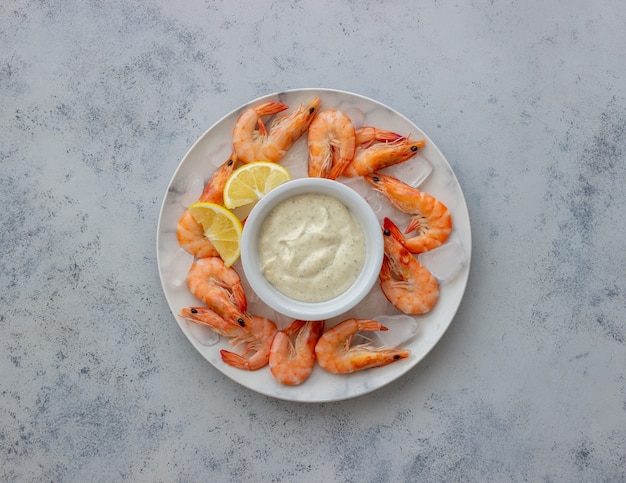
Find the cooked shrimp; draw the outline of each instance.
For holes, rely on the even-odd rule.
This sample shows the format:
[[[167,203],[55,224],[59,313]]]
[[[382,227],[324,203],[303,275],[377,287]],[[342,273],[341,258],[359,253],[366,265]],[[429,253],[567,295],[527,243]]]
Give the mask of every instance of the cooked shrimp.
[[[274,119],[268,131],[261,117],[280,113],[289,107],[285,104],[278,102],[270,102],[248,109],[238,118],[233,131],[233,145],[239,160],[245,163],[262,160],[274,162],[278,162],[292,145],[308,128],[311,122],[317,113],[317,108],[320,102],[320,98],[315,98],[306,106],[302,105],[290,115],[280,116]]]
[[[386,196],[390,203],[402,212],[413,215],[406,229],[405,235],[417,230],[417,235],[409,238],[403,238],[402,242],[411,253],[420,253],[431,250],[440,246],[447,240],[452,229],[452,217],[447,207],[434,197],[393,177],[377,173],[364,176],[365,180],[374,186],[375,190]]]
[[[365,369],[384,366],[409,356],[411,351],[386,347],[373,347],[370,341],[366,339],[366,343],[357,345],[351,346],[352,339],[357,331],[385,331],[389,329],[374,320],[360,319],[351,318],[340,323],[323,334],[320,338],[315,348],[316,358],[321,367],[330,372],[337,373],[350,373]]]
[[[382,291],[389,301],[400,311],[410,315],[423,314],[432,309],[439,297],[439,288],[437,280],[404,246],[402,242],[403,235],[399,229],[389,218],[385,218],[383,228],[385,253],[381,270],[379,277]]]
[[[203,227],[198,223],[187,210],[179,220],[177,227],[177,235],[179,243],[184,250],[198,258],[213,257],[219,256],[219,254],[210,241],[205,235]]]
[[[335,179],[340,175],[353,158],[355,150],[355,129],[349,117],[340,110],[327,110],[319,113],[312,122],[308,131],[308,142],[309,150],[308,177],[323,177]]]
[[[244,320],[235,321],[224,318],[208,307],[190,307],[181,309],[181,317],[195,323],[207,326],[220,335],[229,338],[233,347],[246,344],[242,356],[225,350],[221,351],[222,359],[228,364],[246,369],[253,370],[263,367],[269,360],[269,349],[273,335],[277,330],[275,325],[272,321],[256,316],[247,315]],[[255,353],[251,358],[244,359],[251,352]]]
[[[356,150],[352,161],[345,169],[342,174],[348,177],[362,176],[405,161],[416,155],[419,148],[424,147],[425,141],[421,140],[413,142],[409,138],[387,131],[380,130],[370,127],[365,127],[357,130],[356,139]]]
[[[245,323],[241,323],[225,318],[221,316],[209,307],[186,307],[181,310],[180,316],[186,320],[197,324],[206,326],[222,336],[238,341],[245,340],[247,333]]]
[[[209,257],[196,260],[192,265],[188,273],[187,280],[188,287],[193,295],[204,303],[220,316],[232,321],[246,320],[247,301],[239,275],[233,268],[225,266],[224,262],[218,257]]]
[[[286,328],[277,332],[272,343],[269,358],[269,366],[272,373],[279,382],[286,385],[298,385],[305,381],[310,375],[313,369],[315,361],[315,347],[324,329],[324,321],[308,321],[296,320]]]
[[[273,115],[288,109],[288,105],[280,102],[268,102],[248,109],[241,114],[236,122],[233,131],[233,145],[239,159],[245,163],[261,160],[274,161],[279,160],[282,156],[269,139],[269,134],[262,120],[263,116]]]
[[[179,243],[186,251],[198,258],[219,256],[209,239],[205,236],[203,228],[193,217],[187,210],[179,220],[177,227],[177,235]],[[232,153],[228,160],[221,165],[214,173],[206,184],[202,193],[198,201],[213,202],[221,205],[223,201],[223,190],[227,180],[234,170],[237,163],[236,153]]]
[[[269,363],[271,345],[274,337],[277,331],[277,328],[274,322],[266,318],[254,315],[250,315],[246,319],[245,325],[246,335],[244,339],[236,341],[239,343],[245,343],[246,345],[241,355],[225,350],[220,351],[222,359],[225,363],[240,369],[252,371],[257,370],[265,366]],[[247,356],[252,353],[250,357]]]

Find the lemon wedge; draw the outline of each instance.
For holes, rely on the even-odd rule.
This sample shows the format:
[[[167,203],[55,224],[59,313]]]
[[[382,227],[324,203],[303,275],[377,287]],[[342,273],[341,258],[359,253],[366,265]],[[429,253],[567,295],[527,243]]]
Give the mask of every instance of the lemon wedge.
[[[197,202],[189,206],[188,210],[195,220],[202,226],[206,236],[220,255],[226,266],[230,267],[236,262],[240,255],[240,243],[242,231],[242,223],[231,211],[218,204],[207,202]]]
[[[224,200],[224,204],[227,208],[232,209],[252,203],[260,199],[271,190],[283,183],[291,179],[291,175],[285,167],[276,163],[265,161],[258,161],[246,164],[234,171],[226,182],[223,193]]]

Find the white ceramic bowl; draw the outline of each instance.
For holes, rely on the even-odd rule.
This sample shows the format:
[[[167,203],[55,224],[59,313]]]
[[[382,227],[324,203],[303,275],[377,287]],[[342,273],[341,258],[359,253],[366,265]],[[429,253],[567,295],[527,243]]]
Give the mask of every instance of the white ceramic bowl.
[[[263,302],[278,312],[296,319],[309,320],[323,320],[343,314],[358,304],[370,291],[377,281],[384,253],[382,233],[380,223],[370,205],[355,191],[342,183],[322,178],[302,178],[289,181],[276,188],[262,198],[251,211],[244,225],[241,244],[241,257],[244,273],[251,287]],[[263,275],[259,259],[258,242],[261,227],[265,219],[274,208],[283,201],[294,196],[308,193],[314,193],[330,195],[342,202],[350,211],[361,227],[365,240],[365,259],[362,269],[354,282],[346,291],[331,299],[319,302],[307,302],[294,299],[284,294],[271,284]]]

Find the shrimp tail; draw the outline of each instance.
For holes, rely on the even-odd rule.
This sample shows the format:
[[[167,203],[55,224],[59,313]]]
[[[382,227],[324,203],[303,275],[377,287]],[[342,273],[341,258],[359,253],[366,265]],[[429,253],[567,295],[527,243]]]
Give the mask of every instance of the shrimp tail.
[[[306,323],[306,321],[302,320],[294,320],[289,326],[282,330],[286,335],[292,336],[298,333]]]
[[[332,166],[327,176],[328,179],[335,180],[342,175],[345,169],[351,162],[353,158],[344,158],[336,161]]]
[[[386,331],[389,329],[384,326],[376,320],[368,319],[361,319],[357,321],[357,330],[364,331]]]
[[[229,365],[243,370],[254,371],[265,367],[269,362],[269,353],[263,352],[258,352],[248,359],[238,354],[225,350],[221,350],[220,353],[223,361]]]
[[[255,111],[258,116],[264,116],[276,114],[285,110],[288,109],[289,105],[279,102],[269,102],[264,104],[263,104],[254,108]]]

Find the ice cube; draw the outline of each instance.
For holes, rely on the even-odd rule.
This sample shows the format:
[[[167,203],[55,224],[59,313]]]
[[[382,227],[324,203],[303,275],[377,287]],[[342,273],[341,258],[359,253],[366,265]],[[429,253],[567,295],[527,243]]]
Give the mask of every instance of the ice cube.
[[[433,170],[433,165],[424,157],[420,155],[415,157],[395,166],[390,171],[392,175],[410,186],[417,187],[428,177]]]
[[[211,346],[216,344],[220,340],[220,336],[214,331],[210,328],[193,322],[186,321],[188,330],[192,337],[196,340],[201,344],[205,346]]]
[[[189,269],[193,263],[194,257],[183,249],[179,247],[174,253],[169,262],[165,265],[163,277],[171,287],[178,287],[185,283]]]
[[[411,218],[411,215],[402,212],[393,206],[389,200],[382,194],[372,189],[371,192],[365,198],[372,208],[381,222],[385,218],[389,218],[403,231],[409,223]]]
[[[242,286],[247,300],[249,305],[255,304],[260,301],[260,299],[249,283],[242,268],[241,259],[234,264],[232,268],[239,274]]]
[[[448,281],[453,279],[461,270],[467,262],[467,255],[462,245],[458,240],[450,241],[439,247],[430,251],[418,255],[418,259],[439,281]]]
[[[380,218],[386,214],[382,212],[391,206],[385,196],[380,193],[369,187],[370,189],[364,192],[363,197],[370,205],[373,210]]]
[[[188,208],[192,204],[197,201],[202,193],[204,186],[204,180],[196,176],[190,176],[187,180],[184,186],[184,190],[181,196],[180,201],[183,207]]]
[[[287,169],[293,179],[308,177],[308,145],[306,141],[306,137],[303,137],[295,143],[287,152],[284,157],[280,160],[280,164]]]
[[[418,332],[419,327],[416,319],[407,315],[401,314],[399,315],[388,315],[376,317],[376,320],[388,329],[387,331],[378,331],[368,332],[360,331],[356,333],[352,341],[352,345],[364,344],[368,342],[375,347],[400,347],[415,336]]]
[[[342,177],[340,180],[343,184],[349,187],[355,191],[365,199],[371,194],[372,190],[370,185],[361,177]]]
[[[379,284],[375,284],[375,285],[367,296],[354,308],[349,313],[349,315],[356,318],[370,318],[375,319],[386,312],[391,306],[381,289]]]
[[[395,347],[400,346],[416,336],[419,330],[419,325],[415,317],[403,314],[397,315],[385,315],[375,318],[389,330],[377,332],[378,338],[383,345],[391,347]]]

